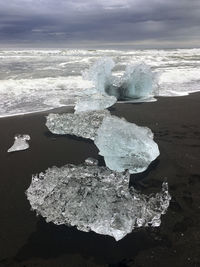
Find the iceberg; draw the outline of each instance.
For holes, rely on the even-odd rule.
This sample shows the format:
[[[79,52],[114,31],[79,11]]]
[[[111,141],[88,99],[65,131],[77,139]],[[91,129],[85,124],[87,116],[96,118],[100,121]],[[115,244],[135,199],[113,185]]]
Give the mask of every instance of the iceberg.
[[[115,116],[110,116],[104,118],[101,125],[98,130],[94,142],[99,150],[99,154],[103,156],[107,167],[108,167],[112,170],[120,172],[127,170],[131,173],[137,173],[145,171],[148,167],[150,163],[158,157],[160,153],[159,152],[158,145],[154,142],[153,137],[153,133],[149,128],[145,127],[140,127],[133,123],[128,123],[125,119],[121,119]]]
[[[161,215],[166,212],[171,198],[168,192],[168,187],[167,183],[163,183],[161,192],[147,196],[137,191],[133,187],[129,188],[129,181],[130,175],[128,172],[120,173],[112,171],[106,167],[102,167],[98,166],[98,161],[90,158],[82,164],[77,166],[72,164],[68,164],[60,168],[56,167],[49,168],[43,173],[32,176],[32,181],[26,192],[27,197],[33,210],[46,219],[47,222],[52,222],[57,225],[63,224],[69,226],[76,226],[78,230],[86,232],[93,231],[99,234],[112,236],[118,241],[128,234],[134,229],[140,227],[158,227],[161,222]]]
[[[28,135],[15,135],[14,140],[15,138],[14,144],[6,151],[9,152],[13,152],[18,151],[25,150],[29,148],[29,145],[27,141],[31,140],[30,139],[30,136]]]
[[[76,102],[75,109],[75,113],[78,113],[88,111],[99,110],[103,110],[113,105],[117,102],[117,100],[115,96],[110,96],[106,94],[101,94],[97,93],[89,96],[85,96],[81,98]]]
[[[115,96],[119,100],[136,100],[140,99],[142,101],[151,101],[155,100],[152,98],[154,91],[157,87],[156,82],[157,78],[156,74],[152,72],[151,68],[143,62],[141,63],[128,65],[124,73],[121,77],[113,76],[112,71],[115,65],[114,61],[110,58],[106,57],[98,60],[90,68],[82,73],[84,79],[92,81],[94,85],[96,91],[105,94],[105,93],[111,96]]]
[[[49,114],[47,117],[46,125],[51,132],[55,134],[68,134],[90,139],[94,140],[96,133],[102,122],[105,117],[110,116],[110,112],[107,110],[102,110],[100,111],[91,111],[74,114],[70,113],[60,114]]]

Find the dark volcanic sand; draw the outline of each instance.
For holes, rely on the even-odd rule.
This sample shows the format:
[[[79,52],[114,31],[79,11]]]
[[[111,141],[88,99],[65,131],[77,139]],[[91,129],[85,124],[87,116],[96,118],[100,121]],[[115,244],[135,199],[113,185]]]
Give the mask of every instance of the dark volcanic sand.
[[[169,266],[200,266],[200,119],[200,93],[185,97],[173,98],[159,98],[157,102],[138,104],[117,104],[111,110],[113,114],[124,117],[129,121],[137,123],[138,125],[150,127],[155,134],[155,140],[159,146],[161,154],[157,160],[153,162],[146,172],[133,176],[131,182],[138,189],[145,193],[160,191],[161,183],[166,179],[169,184],[169,188],[172,199],[168,212],[162,218],[162,227],[136,230],[117,243],[113,238],[93,233],[85,233],[69,227],[52,225],[52,223],[46,223],[43,218],[39,217],[32,211],[24,193],[30,184],[32,174],[40,172],[54,165],[61,166],[67,163],[80,164],[88,157],[99,158],[101,163],[103,163],[93,142],[68,136],[57,136],[50,134],[45,126],[45,113],[41,113],[0,119],[0,138],[1,142],[0,159],[1,172],[0,179],[0,266],[45,266],[82,267],[100,266],[115,267],[142,266],[149,267],[154,266],[158,267]],[[30,134],[31,138],[29,150],[11,153],[5,152],[13,143],[13,136],[17,134]],[[59,109],[60,113],[68,109]]]

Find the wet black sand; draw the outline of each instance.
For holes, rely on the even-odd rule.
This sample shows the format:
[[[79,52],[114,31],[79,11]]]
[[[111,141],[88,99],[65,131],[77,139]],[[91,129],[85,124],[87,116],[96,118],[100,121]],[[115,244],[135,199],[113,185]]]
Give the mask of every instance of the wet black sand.
[[[161,227],[157,228],[141,229],[133,232],[117,243],[113,238],[92,233],[81,232],[75,229],[46,223],[41,217],[37,217],[32,211],[24,193],[30,184],[32,174],[40,172],[54,165],[61,166],[67,163],[79,164],[89,157],[99,158],[102,165],[103,163],[93,142],[68,136],[57,136],[50,134],[45,126],[45,113],[41,113],[0,119],[0,203],[0,266],[39,266],[88,267],[92,266],[123,267],[134,266],[138,267],[189,266],[200,267],[200,93],[185,97],[173,98],[160,98],[154,103],[132,104],[117,104],[111,110],[113,114],[124,117],[129,121],[137,123],[138,125],[150,127],[155,134],[155,140],[159,146],[161,154],[157,160],[151,164],[150,168],[144,173],[133,176],[131,182],[135,187],[145,193],[159,191],[164,180],[168,181],[172,200],[167,214],[162,217]],[[13,136],[17,134],[31,134],[30,149],[25,151],[10,153],[6,152],[13,142]],[[68,109],[58,109],[62,112]]]

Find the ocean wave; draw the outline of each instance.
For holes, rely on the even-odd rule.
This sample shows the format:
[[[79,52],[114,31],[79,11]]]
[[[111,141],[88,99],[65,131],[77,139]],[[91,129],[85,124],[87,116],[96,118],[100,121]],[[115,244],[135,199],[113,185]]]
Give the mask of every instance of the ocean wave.
[[[84,80],[81,76],[81,72],[90,68],[97,61],[103,57],[111,58],[114,64],[103,79],[105,78],[104,82],[99,83],[103,85],[102,89],[107,88],[114,90],[112,86],[121,87],[133,87],[137,78],[132,79],[130,73],[142,62],[149,66],[144,72],[147,78],[146,86],[152,83],[151,78],[152,72],[156,77],[157,84],[152,85],[154,96],[179,96],[186,95],[192,92],[200,91],[199,80],[200,82],[200,49],[151,50],[94,50],[72,49],[57,49],[53,50],[49,49],[31,50],[0,50],[0,95],[1,99],[0,108],[0,117],[15,114],[34,112],[45,110],[66,105],[73,105],[79,97],[90,94],[90,90],[98,85],[94,81],[100,75],[102,66],[93,67],[93,72],[88,79],[92,81]],[[152,96],[147,97],[143,95],[133,101],[153,101]],[[141,76],[137,85],[142,83]],[[141,91],[141,86],[137,86]],[[127,70],[129,65],[129,73]]]
[[[70,76],[65,78],[61,77],[53,78],[49,77],[41,79],[24,79],[16,80],[12,79],[0,81],[0,93],[1,97],[0,110],[0,117],[8,116],[14,114],[21,114],[40,111],[46,110],[58,107],[70,105],[74,105],[77,99],[86,93],[91,86],[91,83],[88,81],[84,81],[81,76],[77,77]]]

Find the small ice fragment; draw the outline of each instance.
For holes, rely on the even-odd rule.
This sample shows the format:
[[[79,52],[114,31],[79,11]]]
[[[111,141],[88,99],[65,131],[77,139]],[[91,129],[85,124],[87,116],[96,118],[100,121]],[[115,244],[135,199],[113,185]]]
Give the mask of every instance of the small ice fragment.
[[[121,172],[128,169],[130,173],[137,173],[145,171],[148,167],[150,163],[158,157],[160,153],[159,152],[158,145],[154,142],[153,137],[153,133],[149,128],[145,127],[140,127],[133,123],[128,123],[125,119],[121,119],[115,116],[110,116],[104,118],[102,123],[97,132],[94,142],[99,150],[99,154],[103,156],[107,167],[108,167],[112,170]]]
[[[85,96],[79,99],[76,104],[75,107],[75,113],[78,113],[88,111],[99,110],[103,110],[113,105],[117,102],[117,100],[115,96],[110,96],[106,94],[101,94],[97,93],[89,96]]]
[[[97,167],[98,163],[98,160],[92,158],[88,158],[85,160],[85,164],[89,166],[89,165],[93,166],[91,165],[95,166],[96,165]]]
[[[101,111],[92,111],[74,114],[70,113],[60,114],[50,114],[47,116],[47,120],[46,125],[51,132],[55,134],[67,134],[74,135],[79,137],[88,138],[93,140],[96,135],[96,133],[102,122],[104,118],[105,117],[110,116],[110,112],[108,110],[105,110]]]
[[[16,151],[25,150],[29,148],[29,145],[27,141],[30,140],[30,136],[28,135],[15,135],[14,139],[15,139],[13,146],[6,151],[8,152],[12,152]]]
[[[168,192],[168,187],[167,183],[163,183],[162,190],[160,193],[152,194],[148,196],[136,191],[133,187],[129,188],[129,180],[130,176],[129,172],[120,173],[112,171],[106,167],[97,166],[97,161],[90,158],[83,164],[77,166],[72,164],[68,164],[60,168],[54,167],[47,169],[45,173],[41,173],[32,177],[32,182],[26,192],[29,201],[33,210],[45,218],[47,222],[52,222],[58,225],[63,224],[70,226],[75,226],[80,230],[86,232],[93,231],[97,233],[114,237],[117,241],[121,239],[134,229],[140,227],[146,227],[151,226],[156,227],[160,225],[161,221],[161,215],[166,212],[171,198]]]

